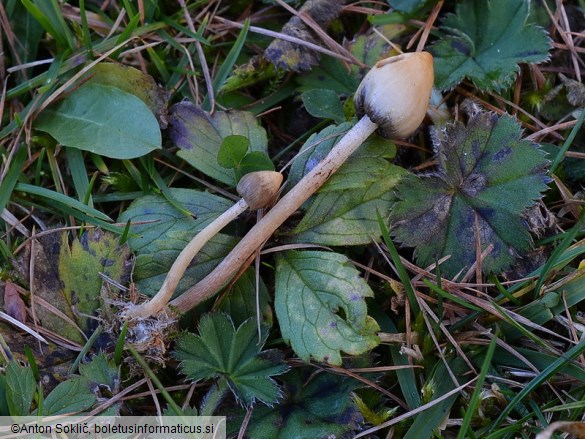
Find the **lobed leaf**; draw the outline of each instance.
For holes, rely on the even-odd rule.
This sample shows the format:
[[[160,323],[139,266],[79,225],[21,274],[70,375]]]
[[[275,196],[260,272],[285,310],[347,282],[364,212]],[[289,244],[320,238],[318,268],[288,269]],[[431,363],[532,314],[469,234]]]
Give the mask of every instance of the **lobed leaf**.
[[[434,134],[434,140],[439,163],[439,171],[433,175],[418,177],[411,174],[397,185],[398,202],[393,206],[390,216],[393,234],[397,240],[410,247],[416,247],[416,255],[419,263],[425,266],[433,263],[444,256],[451,255],[440,267],[446,276],[454,276],[461,270],[468,269],[475,261],[479,244],[483,253],[489,245],[494,247],[482,262],[482,268],[485,273],[503,271],[519,256],[530,250],[532,243],[523,214],[546,189],[549,179],[546,174],[547,161],[538,146],[521,139],[521,128],[512,116],[505,115],[501,117],[490,113],[479,113],[470,118],[467,126],[457,122]]]
[[[260,344],[258,340],[258,335],[255,321],[251,319],[244,322],[236,329],[230,317],[223,313],[209,313],[201,318],[198,329],[200,334],[183,333],[177,340],[175,355],[181,362],[180,367],[183,373],[193,380],[210,379],[221,377],[225,378],[236,397],[242,404],[249,407],[257,400],[269,405],[274,404],[281,395],[280,389],[271,377],[286,372],[288,368],[282,361],[282,355],[276,350],[261,351],[269,332],[264,328]]]
[[[265,407],[259,407],[255,408],[247,430],[248,436],[257,439],[286,439],[294,437],[317,438],[334,437],[347,437],[357,430],[359,423],[363,420],[358,408],[351,397],[351,393],[359,386],[359,382],[351,378],[329,373],[322,373],[312,376],[314,369],[306,368],[292,370],[283,377],[285,396],[276,409]]]
[[[36,388],[36,384],[33,372],[30,367],[22,367],[15,361],[11,361],[6,367],[5,386],[6,384],[5,394],[6,402],[9,412],[5,415],[18,416],[26,416],[29,414],[34,395]]]
[[[468,0],[457,3],[455,14],[448,14],[442,23],[442,28],[450,34],[443,37],[430,48],[435,58],[435,83],[438,88],[445,89],[453,88],[467,77],[480,89],[498,91],[511,85],[519,69],[518,63],[539,63],[548,59],[551,45],[550,39],[544,30],[527,22],[529,11],[529,2],[525,0],[489,0],[482,2]]]
[[[306,362],[311,358],[337,365],[341,364],[341,351],[354,355],[365,352],[375,347],[380,342],[375,333],[379,330],[375,321],[368,316],[365,298],[373,296],[373,292],[350,262],[348,258],[340,254],[320,251],[286,251],[277,258],[276,279],[275,308],[283,338],[290,343],[296,354]]]

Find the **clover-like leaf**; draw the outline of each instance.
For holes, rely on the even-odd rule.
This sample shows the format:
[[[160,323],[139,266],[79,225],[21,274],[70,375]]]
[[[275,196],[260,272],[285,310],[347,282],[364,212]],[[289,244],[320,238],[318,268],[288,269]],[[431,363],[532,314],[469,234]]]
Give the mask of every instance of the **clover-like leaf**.
[[[466,0],[456,4],[456,13],[448,15],[442,22],[442,28],[451,34],[439,40],[431,49],[435,57],[435,82],[438,88],[445,89],[452,88],[467,77],[480,89],[489,90],[499,90],[511,85],[519,69],[518,62],[538,63],[547,60],[551,43],[547,33],[536,25],[526,23],[529,12],[529,2],[525,0],[488,0],[484,2]]]
[[[181,362],[180,366],[183,373],[193,380],[224,378],[237,399],[245,406],[252,406],[256,399],[268,405],[274,404],[281,395],[280,389],[271,377],[285,372],[289,369],[282,361],[282,354],[276,350],[261,351],[268,334],[266,327],[262,332],[262,340],[258,344],[258,335],[255,320],[249,319],[236,329],[230,317],[223,313],[204,314],[199,324],[199,335],[184,333],[178,337],[175,355]]]
[[[480,112],[470,118],[466,127],[458,121],[435,133],[435,146],[439,162],[439,170],[437,174],[419,177],[410,175],[402,180],[397,187],[397,195],[400,200],[394,205],[390,215],[393,234],[397,240],[410,247],[415,247],[419,264],[428,265],[449,254],[449,259],[442,264],[442,272],[451,277],[461,270],[469,268],[476,260],[478,243],[483,253],[490,245],[492,249],[482,262],[483,272],[496,272],[507,268],[517,256],[527,252],[533,243],[522,214],[546,191],[549,180],[546,174],[547,160],[538,146],[521,138],[521,128],[512,116],[506,115],[499,117],[492,113]]]
[[[372,290],[345,256],[337,253],[318,251],[286,251],[277,258],[275,308],[283,338],[289,342],[297,355],[303,360],[307,360],[311,357],[337,365],[341,364],[341,351],[354,355],[360,354],[374,348],[380,342],[376,334],[379,329],[375,321],[368,316],[365,298],[374,296]]]
[[[223,183],[235,186],[237,182],[234,172],[218,163],[218,155],[224,139],[229,136],[245,136],[248,140],[251,151],[267,152],[267,139],[265,130],[260,126],[252,113],[238,110],[230,111],[218,111],[212,114],[188,102],[181,102],[174,105],[169,112],[169,137],[174,144],[180,148],[177,155],[205,174]]]

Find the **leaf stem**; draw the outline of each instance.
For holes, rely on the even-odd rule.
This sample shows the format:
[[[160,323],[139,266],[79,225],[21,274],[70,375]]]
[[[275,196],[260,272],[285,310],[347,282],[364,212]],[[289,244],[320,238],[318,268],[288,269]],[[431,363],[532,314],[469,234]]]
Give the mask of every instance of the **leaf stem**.
[[[169,306],[179,313],[184,313],[215,294],[228,282],[255,251],[315,192],[326,182],[329,178],[348,158],[379,126],[366,115],[333,147],[327,156],[295,185],[246,235],[211,273],[176,299],[170,302]]]

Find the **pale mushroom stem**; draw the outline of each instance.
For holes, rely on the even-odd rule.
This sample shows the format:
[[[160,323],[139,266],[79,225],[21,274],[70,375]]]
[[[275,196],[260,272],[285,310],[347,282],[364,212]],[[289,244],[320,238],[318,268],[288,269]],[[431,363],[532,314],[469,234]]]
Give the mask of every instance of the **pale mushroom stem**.
[[[210,274],[178,297],[169,303],[171,310],[181,313],[186,312],[215,294],[229,281],[256,250],[317,190],[326,182],[329,178],[348,158],[379,126],[366,115],[355,124],[330,151],[328,155],[297,183],[245,236]]]
[[[186,270],[194,257],[207,242],[222,229],[241,214],[248,209],[248,205],[244,199],[241,199],[200,231],[187,245],[178,256],[171,267],[160,289],[154,297],[149,301],[136,306],[132,306],[125,310],[124,315],[125,319],[132,319],[147,318],[161,311],[167,304],[171,298]]]

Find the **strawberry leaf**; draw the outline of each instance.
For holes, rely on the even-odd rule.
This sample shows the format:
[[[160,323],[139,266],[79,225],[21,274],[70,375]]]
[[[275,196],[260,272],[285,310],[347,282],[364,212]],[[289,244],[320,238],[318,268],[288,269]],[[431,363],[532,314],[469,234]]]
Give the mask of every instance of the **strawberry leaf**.
[[[489,0],[485,2],[467,0],[457,4],[455,14],[448,15],[442,22],[442,28],[450,34],[440,39],[431,49],[435,58],[435,83],[439,89],[450,89],[467,77],[479,88],[485,90],[500,90],[511,85],[519,69],[518,63],[539,63],[549,58],[550,40],[546,32],[537,26],[526,23],[529,12],[529,2],[524,0]]]
[[[181,371],[192,380],[224,378],[237,399],[245,406],[252,406],[256,399],[268,405],[274,404],[281,395],[280,389],[271,377],[286,372],[288,367],[282,362],[282,354],[276,350],[261,351],[269,332],[263,329],[261,343],[259,343],[255,320],[249,319],[236,329],[230,317],[225,313],[204,314],[199,324],[199,335],[184,333],[178,337],[175,355],[181,362]]]
[[[435,146],[439,162],[439,171],[435,175],[418,177],[411,174],[397,185],[397,195],[400,200],[393,207],[390,217],[395,238],[410,247],[415,247],[418,263],[428,265],[449,254],[449,259],[440,266],[447,276],[453,276],[461,270],[469,268],[476,260],[478,236],[482,253],[492,244],[492,249],[482,262],[483,272],[497,272],[507,268],[517,256],[530,250],[532,242],[522,214],[546,191],[549,179],[546,175],[547,162],[542,151],[536,145],[521,139],[521,129],[513,117],[506,115],[499,117],[491,113],[479,113],[471,117],[466,127],[460,122],[448,126],[434,135]]]
[[[310,357],[337,365],[341,364],[341,351],[354,355],[360,354],[374,348],[380,342],[376,334],[379,329],[376,322],[368,316],[365,298],[374,296],[372,290],[346,257],[337,253],[318,251],[287,251],[277,258],[275,307],[283,338],[290,343],[296,354],[303,360],[309,360]]]

